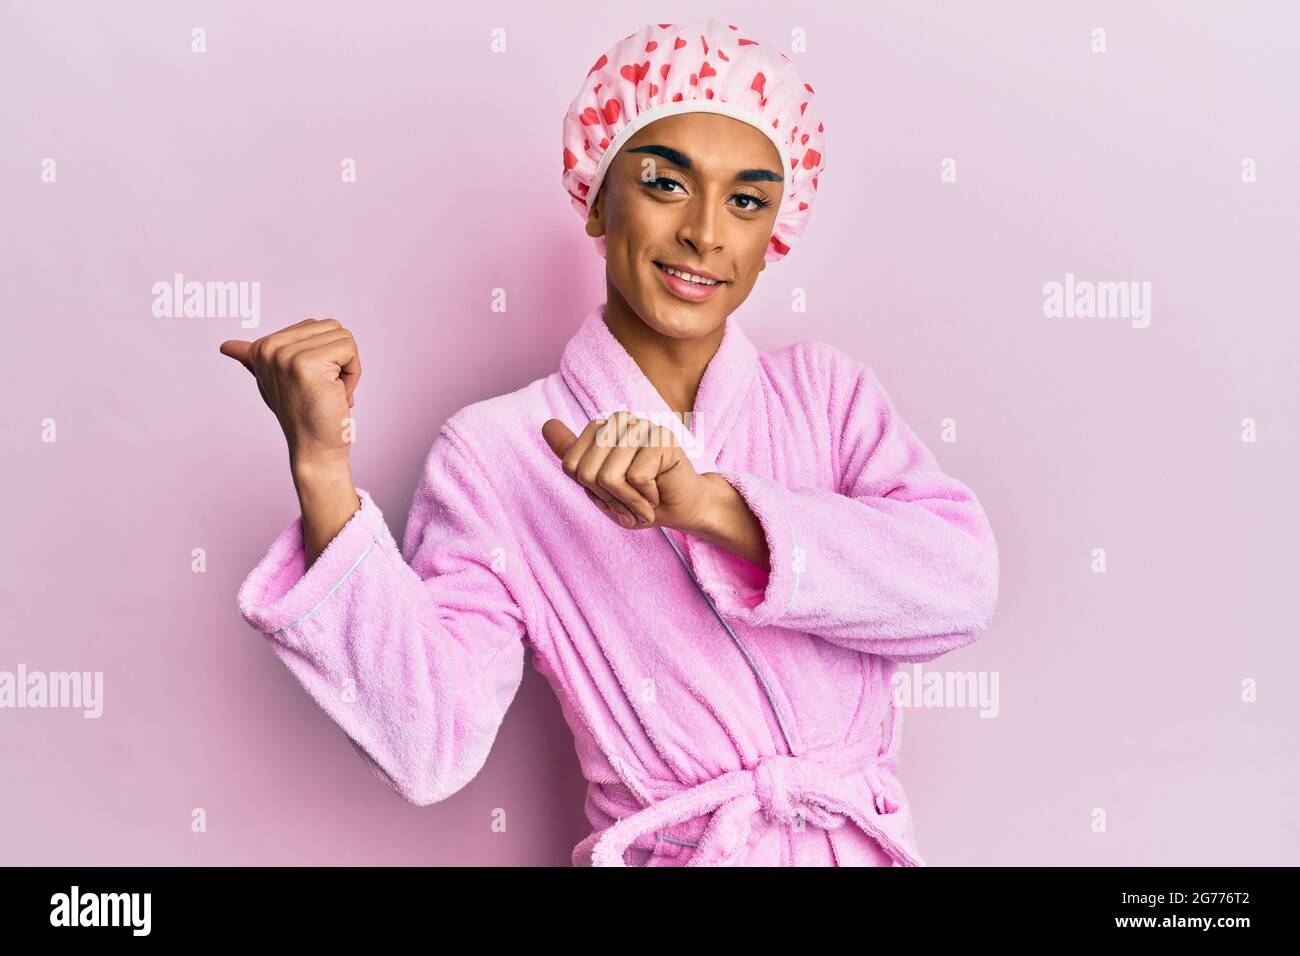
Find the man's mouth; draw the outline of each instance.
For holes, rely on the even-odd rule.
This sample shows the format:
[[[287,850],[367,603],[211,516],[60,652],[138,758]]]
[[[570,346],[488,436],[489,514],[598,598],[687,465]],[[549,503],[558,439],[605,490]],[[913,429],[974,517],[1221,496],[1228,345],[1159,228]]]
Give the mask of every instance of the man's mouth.
[[[703,286],[712,286],[724,284],[724,280],[709,273],[697,271],[693,272],[683,267],[654,261],[654,265],[660,270],[684,281]]]

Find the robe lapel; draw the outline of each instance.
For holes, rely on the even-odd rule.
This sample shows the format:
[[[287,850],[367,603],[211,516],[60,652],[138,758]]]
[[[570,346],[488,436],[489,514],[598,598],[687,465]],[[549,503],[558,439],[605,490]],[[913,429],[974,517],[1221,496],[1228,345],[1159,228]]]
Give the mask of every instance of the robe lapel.
[[[560,373],[589,420],[623,409],[670,429],[699,473],[716,470],[717,457],[748,397],[757,369],[757,351],[733,316],[727,316],[723,338],[701,381],[693,411],[684,425],[605,324],[603,302],[593,309],[565,348],[560,365]],[[573,429],[576,434],[586,424],[585,420]]]

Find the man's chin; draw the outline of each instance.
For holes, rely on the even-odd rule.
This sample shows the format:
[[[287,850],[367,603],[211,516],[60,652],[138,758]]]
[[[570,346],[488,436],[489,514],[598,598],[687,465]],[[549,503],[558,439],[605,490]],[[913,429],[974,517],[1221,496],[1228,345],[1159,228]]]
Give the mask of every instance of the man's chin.
[[[656,332],[672,338],[691,339],[703,337],[713,331],[720,322],[716,302],[695,305],[678,300],[666,293],[656,294],[646,311],[641,314],[643,322]]]

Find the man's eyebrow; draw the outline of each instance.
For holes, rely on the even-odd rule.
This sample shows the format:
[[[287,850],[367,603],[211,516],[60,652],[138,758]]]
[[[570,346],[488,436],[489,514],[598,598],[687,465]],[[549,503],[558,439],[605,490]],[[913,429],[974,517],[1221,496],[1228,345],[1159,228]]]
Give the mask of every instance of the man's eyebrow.
[[[626,150],[631,153],[647,153],[660,156],[669,162],[686,170],[693,170],[693,162],[687,155],[673,148],[661,145],[650,144]],[[743,181],[769,181],[783,183],[785,178],[781,173],[768,169],[744,169],[739,172],[736,178]]]

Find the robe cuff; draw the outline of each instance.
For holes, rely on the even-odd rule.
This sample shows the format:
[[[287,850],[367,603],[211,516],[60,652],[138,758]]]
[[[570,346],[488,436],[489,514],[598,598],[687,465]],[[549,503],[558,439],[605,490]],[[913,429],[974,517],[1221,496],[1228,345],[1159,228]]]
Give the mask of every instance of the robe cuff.
[[[273,542],[264,556],[248,575],[238,591],[237,602],[240,613],[252,627],[269,635],[292,627],[310,617],[366,559],[373,558],[373,552],[393,540],[378,508],[365,490],[357,488],[360,507],[304,573],[306,562],[302,517],[295,519]]]
[[[773,480],[749,473],[725,471],[717,472],[738,491],[762,527],[769,551],[770,572],[714,543],[689,535],[685,536],[687,555],[701,585],[724,615],[756,627],[766,626],[779,620],[788,610],[797,590],[805,560],[785,503],[788,490]]]

